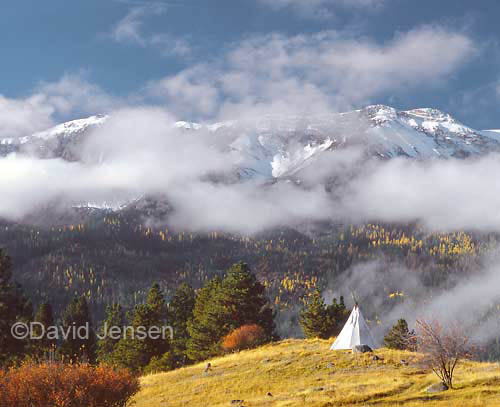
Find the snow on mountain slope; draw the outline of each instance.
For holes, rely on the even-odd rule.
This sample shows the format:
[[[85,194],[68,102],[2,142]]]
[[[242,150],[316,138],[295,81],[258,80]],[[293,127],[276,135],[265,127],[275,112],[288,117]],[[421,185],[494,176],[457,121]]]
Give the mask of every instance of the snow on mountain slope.
[[[276,178],[292,175],[324,152],[352,145],[358,145],[372,155],[384,158],[403,156],[419,159],[462,157],[480,155],[500,150],[500,133],[494,133],[496,137],[486,135],[463,124],[439,110],[426,108],[402,111],[383,105],[373,105],[357,111],[318,116],[303,117],[295,116],[270,116],[261,118],[251,125],[234,122],[216,124],[216,133],[232,133],[236,138],[230,146],[241,155],[240,166],[246,169],[246,174],[254,173]]]
[[[35,140],[48,140],[60,137],[70,137],[75,134],[80,133],[91,127],[97,126],[102,124],[107,120],[108,116],[102,115],[97,115],[86,118],[75,120],[63,123],[45,131],[37,132],[30,136],[23,137],[18,139],[8,138],[0,138],[0,145],[12,145],[18,144],[20,145],[28,143]]]
[[[489,130],[485,130],[481,131],[481,134],[486,137],[493,140],[500,142],[500,129],[493,129]]]
[[[42,158],[60,157],[69,160],[76,160],[77,158],[74,153],[74,150],[87,132],[105,123],[109,116],[97,115],[86,118],[75,120],[63,123],[45,131],[35,133],[31,135],[16,139],[10,138],[0,138],[0,156],[12,153],[24,153]]]
[[[69,137],[75,134],[80,133],[84,131],[90,127],[98,126],[104,124],[109,117],[105,115],[95,115],[97,116],[92,116],[85,119],[81,119],[75,120],[58,125],[51,129],[33,134],[31,137],[45,140],[53,138],[60,136],[65,137]]]
[[[252,122],[235,120],[207,125],[189,122],[176,122],[175,127],[184,131],[204,131],[216,137],[219,147],[231,152],[236,162],[238,174],[242,178],[261,177],[270,179],[287,177],[295,173],[324,152],[352,145],[361,146],[369,154],[383,158],[402,156],[420,159],[476,156],[500,149],[500,130],[478,131],[466,126],[447,114],[435,109],[425,108],[402,111],[383,105],[373,105],[356,111],[316,116],[264,116]],[[57,156],[70,160],[79,159],[74,150],[90,130],[105,123],[109,116],[93,116],[88,118],[67,122],[46,131],[16,140],[0,137],[0,155],[18,152],[35,155],[44,158]]]
[[[460,123],[447,114],[435,109],[424,108],[398,112],[391,108],[383,106],[370,106],[364,110],[374,125],[367,132],[368,137],[373,136],[371,142],[381,155],[385,157],[404,155],[415,158],[423,159],[435,157],[463,157],[471,155],[482,154],[499,147],[496,142],[484,137],[481,133]]]

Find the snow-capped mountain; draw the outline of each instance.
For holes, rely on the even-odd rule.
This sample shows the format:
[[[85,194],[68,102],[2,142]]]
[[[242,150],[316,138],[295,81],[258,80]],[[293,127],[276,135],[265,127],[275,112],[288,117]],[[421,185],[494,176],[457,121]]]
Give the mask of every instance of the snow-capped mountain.
[[[9,154],[15,152],[28,154],[43,158],[61,157],[70,160],[75,159],[74,150],[83,140],[86,133],[99,126],[105,123],[109,116],[102,115],[96,115],[87,118],[75,120],[60,124],[50,129],[17,139],[0,137],[0,156]]]
[[[360,146],[367,154],[386,159],[401,156],[417,159],[443,158],[476,156],[500,150],[500,133],[493,131],[481,132],[466,126],[447,114],[435,109],[426,108],[402,111],[383,105],[373,105],[357,111],[310,117],[272,116],[264,117],[249,125],[238,122],[220,123],[207,129],[217,132],[235,133],[237,137],[230,146],[242,154],[241,170],[248,174],[256,173],[276,178],[290,176],[306,166],[325,151],[330,151],[353,145]]]
[[[383,105],[373,105],[357,111],[316,116],[266,116],[250,122],[244,120],[223,122],[208,125],[189,122],[177,122],[174,126],[183,131],[206,131],[227,143],[223,148],[236,154],[240,178],[259,176],[271,179],[287,177],[307,166],[309,162],[325,152],[353,145],[361,146],[368,154],[387,159],[392,157],[403,156],[418,159],[461,157],[475,156],[500,150],[500,130],[478,131],[466,126],[447,114],[435,109],[426,108],[402,111]],[[16,152],[44,158],[61,157],[67,160],[78,160],[76,152],[88,133],[108,120],[108,116],[93,116],[88,118],[64,123],[46,131],[18,139],[0,138],[0,156]]]

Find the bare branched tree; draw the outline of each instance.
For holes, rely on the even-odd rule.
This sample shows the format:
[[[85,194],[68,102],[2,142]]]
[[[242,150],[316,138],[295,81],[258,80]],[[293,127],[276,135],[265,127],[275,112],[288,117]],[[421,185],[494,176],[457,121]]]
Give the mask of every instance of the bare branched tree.
[[[424,356],[423,362],[425,366],[431,369],[441,380],[446,385],[451,389],[453,388],[453,378],[455,369],[460,360],[472,358],[473,352],[473,346],[468,335],[456,324],[451,324],[445,328],[442,324],[437,321],[428,322],[423,320],[417,320],[417,332],[416,337],[418,349]]]

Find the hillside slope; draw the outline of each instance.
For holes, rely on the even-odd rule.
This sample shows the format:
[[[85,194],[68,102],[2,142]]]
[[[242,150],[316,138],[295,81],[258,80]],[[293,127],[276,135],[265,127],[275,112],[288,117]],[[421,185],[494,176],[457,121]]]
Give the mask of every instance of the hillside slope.
[[[468,362],[461,365],[456,372],[455,390],[431,395],[424,392],[428,386],[438,381],[434,374],[417,367],[418,354],[381,349],[375,352],[384,360],[373,361],[370,354],[355,356],[348,351],[329,351],[330,341],[312,340],[287,340],[275,344],[211,360],[212,370],[204,374],[205,363],[161,374],[147,376],[142,379],[142,391],[135,397],[136,407],[216,406],[277,406],[281,407],[306,406],[367,406],[371,405],[386,406],[469,406],[500,406],[500,369],[498,364]],[[402,366],[401,360],[407,361],[409,366]],[[243,403],[230,402],[243,399]]]

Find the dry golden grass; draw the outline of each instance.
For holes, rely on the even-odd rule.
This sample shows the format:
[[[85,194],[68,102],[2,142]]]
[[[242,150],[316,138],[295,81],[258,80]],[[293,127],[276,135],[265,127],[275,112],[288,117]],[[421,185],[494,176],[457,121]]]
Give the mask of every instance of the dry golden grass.
[[[248,407],[261,406],[289,407],[316,406],[403,406],[407,407],[426,406],[469,407],[500,406],[500,366],[496,364],[466,362],[460,365],[456,372],[455,389],[431,395],[424,392],[428,386],[439,381],[433,374],[418,367],[419,354],[381,349],[374,353],[384,360],[374,361],[372,354],[354,355],[349,352],[329,350],[330,341],[314,340],[286,340],[281,342],[211,360],[212,370],[204,374],[206,362],[171,372],[142,377],[142,390],[134,399],[134,407],[168,407],[187,406],[191,407],[244,406]],[[243,404],[237,403],[231,404],[231,400],[244,400]],[[400,364],[404,359],[409,365]]]

